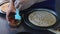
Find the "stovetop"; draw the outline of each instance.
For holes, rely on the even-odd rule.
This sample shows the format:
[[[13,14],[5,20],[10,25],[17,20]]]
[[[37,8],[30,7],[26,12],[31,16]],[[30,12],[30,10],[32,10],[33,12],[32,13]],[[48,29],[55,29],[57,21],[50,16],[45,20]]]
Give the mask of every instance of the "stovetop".
[[[31,32],[33,34],[56,34],[52,32],[47,30],[35,30],[26,25],[22,19],[22,21],[19,27],[17,28],[10,28],[9,26],[9,34],[16,34],[18,32]],[[37,3],[33,5],[29,8],[25,10],[21,11],[21,14],[25,14],[29,9],[40,8],[44,8],[51,9],[55,11],[55,6],[54,8],[55,4],[54,2],[56,1],[52,0],[48,0],[40,3]],[[6,14],[1,14],[0,15],[3,17],[5,18],[5,15]],[[4,16],[2,16],[3,15],[4,15]]]
[[[20,26],[16,28],[13,28],[9,26],[9,24],[7,23],[7,20],[5,19],[5,15],[2,14],[0,15],[0,18],[2,18],[0,19],[0,23],[1,25],[0,26],[1,28],[0,28],[0,34],[2,33],[2,34],[15,34],[20,32],[29,32],[33,34],[56,34],[48,30],[36,30],[29,27],[29,26],[26,25],[22,19]],[[2,17],[1,15],[3,15]],[[4,16],[4,17],[3,16]],[[3,21],[3,22],[2,22]],[[4,24],[4,25],[3,25]]]

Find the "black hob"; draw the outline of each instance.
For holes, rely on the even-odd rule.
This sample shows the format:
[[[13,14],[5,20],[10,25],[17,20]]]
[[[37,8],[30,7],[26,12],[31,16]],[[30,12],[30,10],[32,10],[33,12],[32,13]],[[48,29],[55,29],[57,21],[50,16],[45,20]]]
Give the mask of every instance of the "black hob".
[[[0,25],[0,34],[2,33],[2,34],[15,34],[20,32],[28,32],[32,34],[56,34],[48,30],[35,30],[35,29],[30,28],[29,26],[26,25],[22,19],[20,26],[16,28],[13,28],[9,26],[8,22],[7,22],[7,20],[5,19],[5,15],[2,14],[3,16],[0,16],[0,24],[2,24]],[[4,17],[3,17],[4,16]],[[4,24],[4,25],[3,25]]]
[[[31,28],[25,24],[23,18],[22,21],[19,27],[17,28],[11,28],[8,26],[7,25],[9,32],[9,34],[15,34],[19,32],[29,32],[33,34],[56,34],[52,32],[47,30],[35,30]],[[55,11],[55,6],[54,8],[55,4],[55,0],[49,0],[39,3],[37,3],[33,5],[29,8],[25,10],[21,11],[21,15],[25,14],[26,13],[30,10],[36,8],[44,8],[51,9]],[[5,14],[0,14],[1,16],[4,17],[5,15]],[[4,16],[2,16],[3,15],[4,15]]]

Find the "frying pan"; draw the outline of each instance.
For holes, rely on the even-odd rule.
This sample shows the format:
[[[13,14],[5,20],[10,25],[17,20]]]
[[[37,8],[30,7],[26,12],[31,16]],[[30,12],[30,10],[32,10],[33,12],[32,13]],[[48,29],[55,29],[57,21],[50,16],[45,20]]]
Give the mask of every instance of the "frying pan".
[[[38,30],[44,30],[52,28],[54,28],[59,24],[59,20],[58,15],[55,11],[48,9],[40,8],[36,8],[38,9],[33,9],[29,11],[25,14],[24,15],[23,19],[24,19],[25,24],[33,29]],[[56,17],[56,23],[50,26],[46,27],[37,26],[31,23],[28,18],[31,13],[36,11],[40,11],[43,10],[47,11],[52,14]]]

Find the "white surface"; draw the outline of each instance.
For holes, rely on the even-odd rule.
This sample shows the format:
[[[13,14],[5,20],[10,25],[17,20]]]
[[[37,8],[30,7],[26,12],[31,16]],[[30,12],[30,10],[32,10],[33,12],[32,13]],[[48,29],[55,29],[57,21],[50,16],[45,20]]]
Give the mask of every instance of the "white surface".
[[[51,29],[48,30],[57,34],[60,34],[60,31],[55,30]]]

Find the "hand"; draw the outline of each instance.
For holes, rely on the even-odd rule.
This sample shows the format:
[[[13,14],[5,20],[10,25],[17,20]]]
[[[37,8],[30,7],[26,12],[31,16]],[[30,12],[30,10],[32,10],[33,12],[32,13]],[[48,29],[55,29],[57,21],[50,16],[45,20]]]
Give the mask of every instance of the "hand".
[[[25,0],[16,0],[15,3],[15,7],[19,9],[19,7],[21,11],[22,5],[27,1]]]
[[[11,0],[10,1],[10,3],[8,9],[6,11],[6,18],[8,21],[8,18],[11,12],[14,13],[16,12],[16,10],[14,6],[14,2]]]
[[[42,2],[46,0],[16,0],[15,3],[15,7],[19,9],[19,10],[23,10],[28,8],[32,6],[34,4],[38,2]],[[21,5],[22,5],[22,6],[21,7]]]

